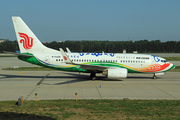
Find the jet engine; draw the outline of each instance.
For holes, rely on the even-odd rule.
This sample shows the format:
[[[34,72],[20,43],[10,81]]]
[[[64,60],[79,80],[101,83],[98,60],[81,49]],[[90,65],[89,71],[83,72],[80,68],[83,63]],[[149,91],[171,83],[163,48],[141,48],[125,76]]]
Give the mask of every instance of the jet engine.
[[[103,72],[102,74],[107,76],[107,78],[117,78],[115,79],[120,78],[127,78],[127,72],[128,74],[127,69],[123,68],[114,68],[112,69],[108,69],[104,71]]]

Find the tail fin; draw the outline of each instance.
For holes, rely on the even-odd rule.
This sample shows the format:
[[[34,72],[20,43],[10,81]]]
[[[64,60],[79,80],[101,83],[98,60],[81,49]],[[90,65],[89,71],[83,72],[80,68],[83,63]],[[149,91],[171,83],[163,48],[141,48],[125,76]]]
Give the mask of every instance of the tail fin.
[[[20,17],[12,17],[12,19],[16,35],[18,43],[21,53],[29,53],[44,52],[55,52],[56,50],[51,49],[44,46],[34,34],[24,22]]]

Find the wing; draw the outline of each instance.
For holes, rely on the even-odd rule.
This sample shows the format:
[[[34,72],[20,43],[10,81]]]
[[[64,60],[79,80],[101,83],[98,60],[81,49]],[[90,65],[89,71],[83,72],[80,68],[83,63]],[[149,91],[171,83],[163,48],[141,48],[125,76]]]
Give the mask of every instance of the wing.
[[[68,64],[79,65],[80,67],[81,68],[87,70],[99,71],[103,71],[108,68],[108,69],[111,67],[96,65],[82,64],[73,63],[69,58],[62,48],[59,49],[61,53],[66,64]]]
[[[95,65],[81,64],[77,64],[75,65],[80,65],[81,67],[80,68],[88,70],[99,71],[103,71],[108,68],[110,67],[102,66]]]

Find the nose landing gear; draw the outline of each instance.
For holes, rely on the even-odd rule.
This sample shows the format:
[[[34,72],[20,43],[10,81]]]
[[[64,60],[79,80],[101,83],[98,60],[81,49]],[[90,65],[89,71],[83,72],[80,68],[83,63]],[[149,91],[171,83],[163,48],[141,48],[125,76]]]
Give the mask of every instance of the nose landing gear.
[[[157,79],[157,78],[155,74],[154,72],[153,79]]]

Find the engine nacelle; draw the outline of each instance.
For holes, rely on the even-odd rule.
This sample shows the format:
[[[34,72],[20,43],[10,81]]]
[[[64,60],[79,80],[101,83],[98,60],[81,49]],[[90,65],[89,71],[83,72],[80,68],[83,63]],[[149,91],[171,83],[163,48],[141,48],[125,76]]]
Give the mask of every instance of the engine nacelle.
[[[104,71],[103,72],[102,74],[107,76],[107,78],[117,78],[115,79],[120,78],[127,78],[127,72],[128,74],[127,69],[123,68],[115,68],[113,69],[108,69]]]

